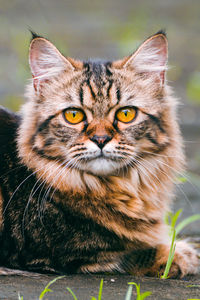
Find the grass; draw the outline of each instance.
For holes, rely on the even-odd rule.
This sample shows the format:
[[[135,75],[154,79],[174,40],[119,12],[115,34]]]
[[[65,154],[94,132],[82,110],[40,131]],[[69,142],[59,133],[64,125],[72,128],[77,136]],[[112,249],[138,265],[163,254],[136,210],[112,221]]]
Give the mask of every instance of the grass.
[[[57,277],[51,281],[46,285],[44,289],[41,293],[39,297],[39,300],[43,300],[44,297],[46,293],[50,292],[54,292],[50,289],[48,288],[55,282],[60,279],[66,277],[64,276],[60,276],[58,277]]]
[[[69,288],[67,288],[67,292],[68,290],[72,296],[74,300],[78,300],[76,296],[73,291]]]
[[[133,294],[133,286],[137,287],[136,288],[136,298],[133,299],[135,300],[143,300],[152,295],[152,291],[148,291],[141,293],[140,286],[141,285],[134,282],[129,282],[128,285],[129,285],[124,300],[133,300],[132,296]],[[61,276],[59,277],[58,277],[49,282],[41,293],[39,297],[39,300],[43,299],[45,295],[49,292],[53,292],[49,287],[55,282],[60,279],[64,278],[66,276]],[[92,297],[89,299],[87,300],[103,300],[102,296],[103,288],[103,279],[101,279],[100,284],[98,296],[98,298]],[[74,300],[78,300],[78,299],[75,294],[71,289],[67,287],[66,289],[71,295],[73,299]],[[186,287],[196,287],[200,288],[200,285],[189,285]],[[20,294],[18,294],[18,300],[23,300],[23,296],[20,296]],[[200,300],[199,298],[189,298],[186,300]]]
[[[194,222],[198,220],[200,220],[200,214],[196,214],[187,218],[186,218],[180,222],[176,226],[178,219],[182,212],[182,208],[175,213],[174,214],[170,212],[166,215],[165,219],[165,223],[170,226],[170,231],[169,233],[171,237],[171,242],[169,254],[166,266],[164,272],[164,274],[159,278],[163,279],[167,279],[169,274],[170,268],[173,262],[174,254],[175,254],[176,242],[178,235],[185,227]]]
[[[168,277],[168,276],[171,266],[172,265],[175,252],[176,245],[175,241],[176,235],[176,231],[174,228],[173,232],[171,244],[168,258],[167,262],[164,272],[164,274],[159,278],[163,279],[167,279]]]
[[[131,300],[132,294],[133,285],[135,285],[136,289],[137,296],[136,300],[143,300],[152,294],[150,291],[145,292],[141,294],[140,289],[140,284],[136,284],[135,282],[130,282],[129,285],[125,298],[125,300]],[[49,282],[41,293],[39,297],[39,300],[42,300],[47,293],[49,292],[53,292],[49,287],[55,282],[60,279],[64,278],[66,276],[61,276],[59,277],[58,277]],[[92,297],[91,296],[90,300],[102,300],[103,283],[103,279],[101,279],[99,289],[98,298]],[[72,295],[73,299],[74,300],[78,300],[78,299],[75,294],[71,289],[72,288],[67,287],[66,290]],[[18,294],[18,300],[23,300],[23,296],[20,296],[20,294]]]
[[[152,292],[148,291],[145,292],[141,294],[140,289],[140,284],[136,284],[135,282],[131,282],[127,284],[129,284],[129,287],[126,294],[125,300],[131,300],[132,292],[133,285],[135,285],[136,289],[137,296],[136,300],[143,300],[152,294]]]
[[[99,300],[103,299],[102,298],[103,282],[103,279],[101,279],[99,290],[98,299]],[[98,300],[94,297],[92,297],[91,300]]]

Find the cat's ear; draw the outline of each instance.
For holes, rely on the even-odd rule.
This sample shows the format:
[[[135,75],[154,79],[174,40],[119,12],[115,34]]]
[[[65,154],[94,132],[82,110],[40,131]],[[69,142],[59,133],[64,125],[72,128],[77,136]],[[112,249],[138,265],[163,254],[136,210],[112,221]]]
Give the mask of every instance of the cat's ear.
[[[29,62],[33,78],[35,91],[36,90],[37,90],[41,82],[47,80],[53,76],[55,76],[61,72],[65,70],[69,70],[70,71],[74,70],[74,68],[70,61],[63,56],[57,49],[53,44],[44,38],[40,37],[35,37],[31,42],[30,46],[29,57]]]
[[[147,77],[154,76],[152,77],[162,85],[164,84],[165,80],[165,73],[167,68],[168,50],[168,43],[164,32],[158,32],[158,33],[149,38],[137,49],[135,53],[127,58],[125,59],[123,67],[126,68],[131,68],[140,74],[144,74],[146,78]]]

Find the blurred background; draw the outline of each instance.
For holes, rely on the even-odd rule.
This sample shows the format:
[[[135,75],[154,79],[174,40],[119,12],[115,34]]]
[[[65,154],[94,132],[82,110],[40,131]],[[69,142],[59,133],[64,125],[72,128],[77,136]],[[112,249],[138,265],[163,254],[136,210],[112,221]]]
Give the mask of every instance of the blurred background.
[[[161,29],[166,29],[169,42],[169,61],[170,69],[168,73],[168,79],[175,92],[176,96],[180,99],[179,112],[179,119],[184,137],[188,167],[187,172],[178,178],[176,202],[174,210],[181,208],[184,210],[183,217],[196,213],[200,213],[200,0],[100,0],[0,0],[0,104],[16,112],[24,101],[23,97],[24,87],[31,75],[28,64],[28,52],[30,37],[29,28],[51,40],[63,54],[76,58],[85,59],[92,57],[106,58],[112,60],[130,54],[146,38]],[[187,232],[195,234],[200,232],[200,223],[195,223],[189,227]]]

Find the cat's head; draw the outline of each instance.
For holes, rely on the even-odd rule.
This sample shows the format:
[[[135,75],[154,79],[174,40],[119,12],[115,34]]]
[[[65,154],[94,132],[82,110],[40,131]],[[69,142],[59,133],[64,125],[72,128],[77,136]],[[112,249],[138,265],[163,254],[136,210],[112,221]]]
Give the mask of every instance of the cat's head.
[[[31,168],[39,168],[42,162],[54,162],[67,169],[75,169],[102,176],[116,174],[123,169],[134,168],[143,156],[164,152],[173,140],[176,123],[173,109],[175,102],[170,98],[165,76],[167,65],[167,40],[164,32],[159,32],[146,40],[133,54],[121,60],[112,62],[91,61],[83,62],[64,57],[53,44],[44,38],[35,36],[31,43],[29,61],[33,79],[31,84],[28,88],[28,100],[23,109],[23,121],[20,130],[20,154]]]

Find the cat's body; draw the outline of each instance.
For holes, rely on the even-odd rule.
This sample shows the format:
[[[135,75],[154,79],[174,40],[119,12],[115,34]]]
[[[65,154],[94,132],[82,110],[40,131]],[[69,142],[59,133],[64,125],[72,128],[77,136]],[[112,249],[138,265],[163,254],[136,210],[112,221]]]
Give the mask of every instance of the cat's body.
[[[175,115],[175,100],[164,80],[167,53],[165,36],[161,32],[148,40],[133,55],[115,63],[90,62],[84,63],[64,58],[52,44],[43,38],[35,37],[32,42],[30,50],[30,61],[33,77],[33,83],[28,89],[28,100],[19,117],[1,109],[0,118],[2,125],[0,132],[1,139],[0,156],[1,193],[0,198],[0,226],[1,232],[0,265],[11,268],[27,270],[65,273],[84,272],[113,272],[155,275],[162,270],[167,260],[170,244],[167,229],[163,222],[164,215],[169,208],[173,182],[183,163],[182,143]],[[196,272],[198,263],[196,252],[184,242],[178,242],[171,276],[177,276]]]

